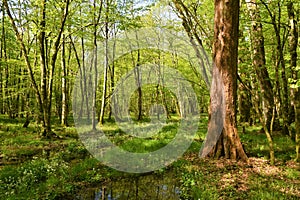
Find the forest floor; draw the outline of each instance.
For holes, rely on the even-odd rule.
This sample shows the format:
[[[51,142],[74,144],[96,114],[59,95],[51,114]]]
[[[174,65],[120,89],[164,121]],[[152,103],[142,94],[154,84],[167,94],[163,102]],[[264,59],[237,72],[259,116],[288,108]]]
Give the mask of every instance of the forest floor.
[[[216,160],[210,159],[199,159],[198,153],[205,135],[205,121],[200,126],[196,138],[185,154],[179,159],[166,168],[145,174],[133,174],[120,172],[105,166],[91,156],[79,139],[75,128],[56,126],[53,130],[61,137],[53,140],[40,138],[38,126],[32,122],[28,128],[22,128],[23,120],[12,120],[0,115],[0,199],[101,199],[104,195],[106,199],[271,199],[300,199],[300,169],[299,164],[292,161],[295,155],[293,142],[289,137],[276,133],[274,137],[276,162],[274,167],[268,163],[268,145],[264,134],[260,132],[261,127],[257,126],[246,128],[244,132],[240,131],[240,136],[246,152],[249,157],[249,163],[237,162],[225,159]],[[107,123],[103,128],[111,131],[108,136],[129,151],[132,147],[139,151],[151,151],[164,145],[169,142],[170,136],[176,134],[178,124],[175,120],[162,129],[162,136],[152,143],[155,147],[148,149],[136,149],[139,141],[133,140],[125,142],[125,137],[117,127],[111,123]]]

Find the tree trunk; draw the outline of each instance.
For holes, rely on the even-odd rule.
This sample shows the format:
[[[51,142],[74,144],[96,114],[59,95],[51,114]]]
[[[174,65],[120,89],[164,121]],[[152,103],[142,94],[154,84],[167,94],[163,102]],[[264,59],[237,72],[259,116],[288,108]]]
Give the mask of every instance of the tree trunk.
[[[78,117],[79,121],[81,119],[83,114],[84,108],[85,97],[86,91],[84,89],[84,85],[83,81],[85,80],[83,76],[83,70],[84,70],[81,66],[81,62],[75,45],[73,40],[71,36],[70,35],[70,40],[75,56],[78,67],[78,69],[80,77],[80,95],[81,93],[80,108],[79,113],[75,113]],[[75,101],[74,100],[73,104],[75,104],[76,105],[72,105],[76,107],[77,102]],[[86,110],[88,108],[87,106]]]
[[[5,99],[7,95],[6,94],[5,84],[3,84],[6,76],[7,76],[8,72],[7,71],[7,63],[5,66],[5,70],[3,70],[4,66],[5,65],[1,65],[0,81],[0,90],[2,97],[0,101],[1,105],[0,104],[1,109],[0,111],[2,115],[6,113],[6,101]],[[6,61],[7,57],[6,48],[6,39],[5,20],[5,8],[3,3],[1,7],[2,9],[2,20],[1,37],[1,44],[0,59]],[[3,73],[2,75],[2,71],[5,71],[4,75]]]
[[[279,59],[279,62],[281,66],[281,72],[282,86],[281,84],[282,90],[282,104],[281,113],[283,121],[283,132],[286,134],[291,136],[290,134],[289,125],[288,121],[289,121],[289,95],[288,84],[286,76],[286,66],[284,57],[283,48],[284,45],[281,39],[280,33],[281,31],[281,20],[280,22],[281,16],[281,7],[279,3],[278,5],[279,12],[278,17],[278,25],[276,25],[275,19],[276,18],[272,17],[272,21],[276,37],[277,45],[277,51]]]
[[[62,38],[63,40],[61,50],[61,58],[62,76],[62,88],[61,86],[62,92],[62,106],[61,119],[61,123],[63,126],[67,126],[67,95],[68,92],[67,88],[66,79],[67,75],[66,62],[65,55],[66,57],[65,50],[65,38],[64,33]]]
[[[290,25],[289,46],[289,50],[291,57],[290,66],[291,64],[292,78],[295,81],[299,80],[298,79],[297,73],[298,73],[296,69],[297,65],[297,53],[298,37],[299,35],[298,30],[297,21],[295,18],[293,2],[288,2],[287,7]],[[299,87],[292,86],[291,91],[291,103],[294,110],[295,120],[295,128],[296,132],[295,136],[296,146],[296,157],[295,159],[298,163],[300,160],[300,129],[300,92]]]
[[[238,88],[239,91],[238,100],[239,105],[238,103],[240,117],[239,122],[242,123],[250,123],[251,115],[251,106],[252,108],[251,101],[251,97],[249,94],[249,93],[245,87],[242,83],[239,83]]]
[[[282,93],[282,102],[280,103],[281,107],[280,108],[280,112],[279,112],[283,121],[283,132],[286,134],[290,134],[289,125],[289,95],[288,84],[286,76],[286,69],[285,65],[284,52],[283,53],[284,47],[284,43],[285,41],[281,39],[281,3],[277,2],[278,14],[274,14],[270,9],[267,3],[266,3],[262,1],[263,4],[267,10],[271,19],[271,22],[275,33],[276,41],[276,54],[277,52],[276,61],[277,59],[276,69],[280,64],[281,66],[281,80],[282,85],[277,85],[277,89],[281,91],[276,95],[281,95]],[[276,72],[279,79],[278,69],[277,68]],[[282,89],[279,88],[282,87]]]
[[[85,49],[84,37],[81,37],[81,42],[82,64],[82,74],[83,88],[82,92],[84,92],[84,96],[86,109],[85,109],[88,121],[90,118],[90,114],[89,103],[88,98],[89,100],[89,96],[87,88],[87,70],[85,63],[86,62],[85,55],[86,54]],[[79,62],[78,63],[79,65]]]
[[[141,53],[139,48],[137,50],[137,57],[135,60],[134,53],[134,49],[131,49],[131,53],[130,51],[131,57],[132,65],[134,69],[135,84],[136,84],[138,96],[137,99],[137,119],[138,121],[142,120],[142,113],[143,105],[142,96],[143,96],[142,89],[142,76],[139,70],[140,65],[141,65],[140,61],[141,57]],[[138,35],[136,30],[135,33],[136,41],[139,41]],[[139,46],[139,44],[137,45]]]
[[[211,71],[209,71],[210,63],[209,57],[205,50],[204,46],[199,34],[199,28],[207,37],[207,35],[203,29],[200,24],[201,24],[197,18],[183,2],[182,0],[172,0],[179,15],[182,21],[182,24],[190,40],[190,42],[195,52],[199,62],[200,70],[202,74],[202,76],[207,85],[209,85],[211,81],[210,78]],[[197,27],[198,29],[194,28]]]
[[[93,22],[94,23],[93,43],[94,52],[93,53],[93,62],[92,64],[94,69],[93,70],[94,75],[93,86],[92,86],[94,90],[93,89],[92,104],[92,129],[95,130],[96,130],[96,124],[97,126],[96,117],[96,102],[97,94],[98,76],[98,68],[97,70],[98,64],[98,57],[97,34],[97,24],[96,17],[97,19],[96,12],[96,0],[94,0],[94,12],[95,10]],[[100,122],[101,123],[102,123],[101,119]],[[106,71],[105,68],[104,71]],[[104,85],[106,84],[104,83],[103,83]],[[103,99],[102,100],[103,102]]]
[[[52,97],[53,91],[52,93],[53,88],[53,84],[55,68],[56,64],[57,57],[59,50],[60,46],[61,38],[63,34],[67,18],[69,11],[70,0],[66,0],[65,2],[65,6],[63,10],[63,14],[62,19],[60,23],[60,25],[58,29],[59,30],[57,34],[52,51],[53,53],[51,57],[51,61],[50,64],[51,68],[49,74],[48,88],[47,93],[48,103],[46,111],[47,112],[47,116],[45,120],[47,123],[47,120],[49,124],[46,123],[46,128],[47,132],[46,136],[49,137],[56,136],[51,130],[51,113]]]
[[[295,93],[294,109],[295,111],[295,126],[296,132],[295,136],[296,148],[296,156],[295,161],[300,162],[300,90],[298,87],[297,92],[298,93]]]
[[[161,65],[162,64],[161,59],[161,52],[159,52],[159,56],[158,63],[157,63],[159,67],[158,68],[157,76],[159,77],[160,84],[161,85],[157,88],[161,97],[161,102],[164,108],[164,109],[167,119],[170,119],[171,117],[169,111],[168,105],[167,102],[166,97],[163,86],[165,85],[164,76],[164,72],[160,71],[162,70]]]
[[[109,63],[109,57],[108,53],[109,49],[108,45],[109,33],[109,25],[108,16],[110,11],[109,10],[109,5],[110,7],[108,0],[106,0],[105,5],[106,10],[105,11],[105,23],[104,27],[105,35],[105,59],[103,75],[103,87],[101,103],[99,118],[99,123],[102,124],[104,123],[105,108],[106,104],[107,84],[107,78]],[[98,17],[96,24],[98,24],[99,23],[100,17],[102,11],[103,1],[101,1],[100,12],[99,10]],[[96,34],[96,32],[94,33]],[[94,36],[96,37],[96,35]]]
[[[236,120],[236,109],[237,87],[237,74],[238,52],[238,38],[239,16],[239,1],[233,0],[215,0],[214,34],[213,55],[214,64],[215,71],[219,71],[224,85],[225,103],[225,116],[222,134],[221,135],[217,143],[210,153],[211,156],[218,158],[222,156],[231,159],[240,159],[244,161],[248,160],[243,148],[238,134]],[[214,102],[211,100],[210,110],[214,109]],[[212,91],[211,96],[214,92],[218,92],[219,87],[215,89],[218,91]]]
[[[29,58],[25,44],[22,37],[21,36],[14,19],[11,13],[8,5],[7,0],[3,0],[3,4],[6,10],[8,16],[10,20],[17,39],[20,45],[21,49],[22,53],[23,51],[23,56],[25,60],[25,62],[30,80],[34,89],[36,95],[37,103],[38,101],[39,110],[42,116],[43,111],[42,104],[41,92],[40,94],[39,88],[35,79],[34,74]]]
[[[81,68],[79,57],[77,53],[75,54],[79,69],[82,73],[80,74],[81,76],[81,82],[80,80],[82,94],[81,111],[79,115],[79,120],[82,116],[82,112],[86,112],[85,114],[88,120],[90,119],[90,115],[89,100],[88,102],[89,96],[87,87],[87,76],[86,59],[85,54],[86,56],[85,47],[85,42],[84,35],[83,33],[80,39],[81,49],[82,66]],[[82,10],[81,6],[80,9],[80,19],[83,19]],[[75,52],[77,52],[75,47],[74,42],[72,42],[73,48]],[[83,27],[84,27],[82,20],[80,26]],[[83,105],[85,102],[85,109],[82,108],[84,107]],[[84,28],[82,28],[81,31],[84,32]]]
[[[272,136],[274,120],[275,116],[274,99],[273,89],[266,66],[264,40],[262,28],[261,19],[258,6],[255,0],[248,0],[247,5],[252,23],[251,30],[251,37],[253,66],[257,75],[259,84],[261,90],[262,102],[262,112],[259,105],[255,103],[255,108],[256,112],[259,116],[260,122],[261,122],[268,141],[269,145],[270,158],[271,164],[274,164],[275,157],[274,156],[274,148]],[[255,101],[259,101],[260,100],[259,96],[255,96]]]
[[[138,49],[137,52],[137,57],[136,66],[133,67],[135,67],[134,70],[135,77],[137,86],[138,98],[138,114],[137,119],[138,121],[142,120],[142,111],[143,107],[142,94],[142,85],[141,81],[142,79],[141,74],[139,70],[140,64],[140,49]]]
[[[102,98],[101,102],[100,115],[99,120],[100,124],[102,124],[104,123],[104,119],[106,103],[107,86],[108,70],[109,66],[108,43],[109,36],[108,35],[108,22],[106,22],[106,28],[105,35],[106,33],[105,44],[105,60],[103,76],[103,83]]]
[[[41,30],[40,35],[38,36],[40,52],[40,67],[41,75],[40,73],[41,79],[40,77],[41,85],[41,93],[42,101],[43,128],[44,129],[42,135],[46,136],[48,132],[51,132],[51,121],[49,117],[48,118],[49,113],[47,113],[48,104],[47,91],[47,75],[46,56],[46,52],[45,45],[46,35],[45,31],[46,27],[46,0],[43,0],[42,5],[43,5],[41,11],[41,20],[40,24]]]
[[[41,17],[40,21],[41,31],[38,36],[38,40],[39,44],[40,52],[41,84],[39,87],[37,84],[32,67],[30,61],[27,48],[19,31],[14,18],[11,13],[8,5],[7,0],[2,0],[12,25],[12,27],[19,42],[21,47],[23,57],[24,57],[28,73],[33,87],[35,91],[40,113],[43,117],[42,124],[43,127],[42,136],[50,137],[54,135],[51,130],[51,104],[52,94],[53,80],[55,65],[59,48],[61,37],[68,14],[68,10],[70,1],[68,0],[65,3],[64,13],[62,19],[56,39],[54,45],[53,54],[51,58],[51,69],[47,71],[47,53],[45,29],[46,29],[46,0],[42,0]]]
[[[1,79],[1,84],[2,100],[1,104],[2,106],[2,111],[0,111],[4,114],[7,113],[9,105],[8,102],[8,94],[7,90],[8,84],[8,79],[9,75],[8,70],[8,64],[7,64],[0,66],[6,69],[2,70],[4,69],[1,69],[1,74],[2,76],[2,71],[4,72],[3,77],[3,82]],[[2,25],[1,49],[1,59],[4,59],[5,63],[7,59],[7,52],[6,39],[5,20],[5,11],[4,4],[2,4]]]
[[[115,24],[114,26],[114,31],[113,29],[114,35],[113,34],[114,40],[114,42],[112,51],[113,51],[112,61],[113,61],[110,68],[110,86],[111,94],[113,94],[115,89],[115,62],[114,62],[116,54],[116,44],[117,28]],[[110,104],[108,118],[110,121],[112,117],[112,105],[113,103],[110,97]]]
[[[264,40],[262,28],[261,19],[258,6],[255,0],[247,0],[247,4],[250,16],[252,22],[251,31],[251,40],[253,55],[253,66],[255,70],[261,90],[262,100],[263,113],[265,120],[264,120],[269,131],[270,131],[270,127],[271,123],[273,107],[275,106],[274,103],[273,87],[266,67]]]

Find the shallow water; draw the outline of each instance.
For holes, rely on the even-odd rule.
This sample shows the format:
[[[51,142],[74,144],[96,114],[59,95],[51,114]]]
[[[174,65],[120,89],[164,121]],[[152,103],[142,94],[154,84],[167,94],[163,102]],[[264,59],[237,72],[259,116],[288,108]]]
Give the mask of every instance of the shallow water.
[[[144,175],[137,177],[128,178],[124,178],[119,180],[112,181],[95,188],[87,188],[83,190],[77,195],[76,199],[79,200],[175,200],[179,199],[180,192],[177,181],[173,173],[169,173],[162,175]]]

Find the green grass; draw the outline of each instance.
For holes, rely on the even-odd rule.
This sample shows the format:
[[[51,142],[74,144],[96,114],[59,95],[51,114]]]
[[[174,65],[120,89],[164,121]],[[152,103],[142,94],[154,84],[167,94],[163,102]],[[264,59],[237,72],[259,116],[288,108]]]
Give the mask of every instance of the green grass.
[[[253,127],[247,128],[246,133],[242,134],[240,130],[240,137],[243,143],[243,145],[248,156],[253,157],[265,158],[268,159],[269,157],[269,147],[266,136],[262,131],[261,133],[261,127],[259,126],[257,127]],[[288,136],[284,135],[276,134],[273,137],[274,146],[275,154],[276,159],[283,160],[281,161],[286,161],[290,160],[295,157],[295,144],[292,139]]]
[[[92,188],[102,183],[104,184],[123,179],[133,180],[137,177],[143,178],[146,174],[131,174],[119,172],[103,165],[91,156],[79,139],[75,127],[54,126],[54,132],[62,138],[52,140],[40,138],[37,125],[32,122],[28,128],[22,128],[22,120],[10,120],[0,115],[0,199],[74,199],[74,195],[84,188]],[[198,153],[206,134],[207,117],[202,117],[199,129],[191,146],[181,158],[166,168],[151,173],[162,176],[172,173],[174,183],[180,188],[180,195],[182,199],[295,199],[300,198],[299,166],[292,161],[295,154],[293,141],[289,137],[278,134],[274,136],[276,165],[271,167],[268,163],[268,146],[265,134],[258,132],[262,127],[248,127],[244,133],[240,132],[240,136],[248,156],[251,157],[249,164],[231,161],[226,159],[216,160],[199,159]],[[174,137],[179,125],[179,118],[173,118],[158,133],[147,139],[132,137],[118,128],[113,121],[105,123],[101,128],[105,131],[106,136],[110,138],[115,144],[130,152],[150,152],[167,145]],[[146,122],[142,121],[141,125],[146,126]]]

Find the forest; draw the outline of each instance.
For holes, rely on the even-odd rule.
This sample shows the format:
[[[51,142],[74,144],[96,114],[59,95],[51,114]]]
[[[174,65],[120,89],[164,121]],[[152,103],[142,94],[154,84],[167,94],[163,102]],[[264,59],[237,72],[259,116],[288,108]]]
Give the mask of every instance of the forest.
[[[271,199],[300,199],[300,59],[299,55],[300,4],[297,0],[72,0],[0,0],[0,200],[31,199],[121,199],[171,199]]]

